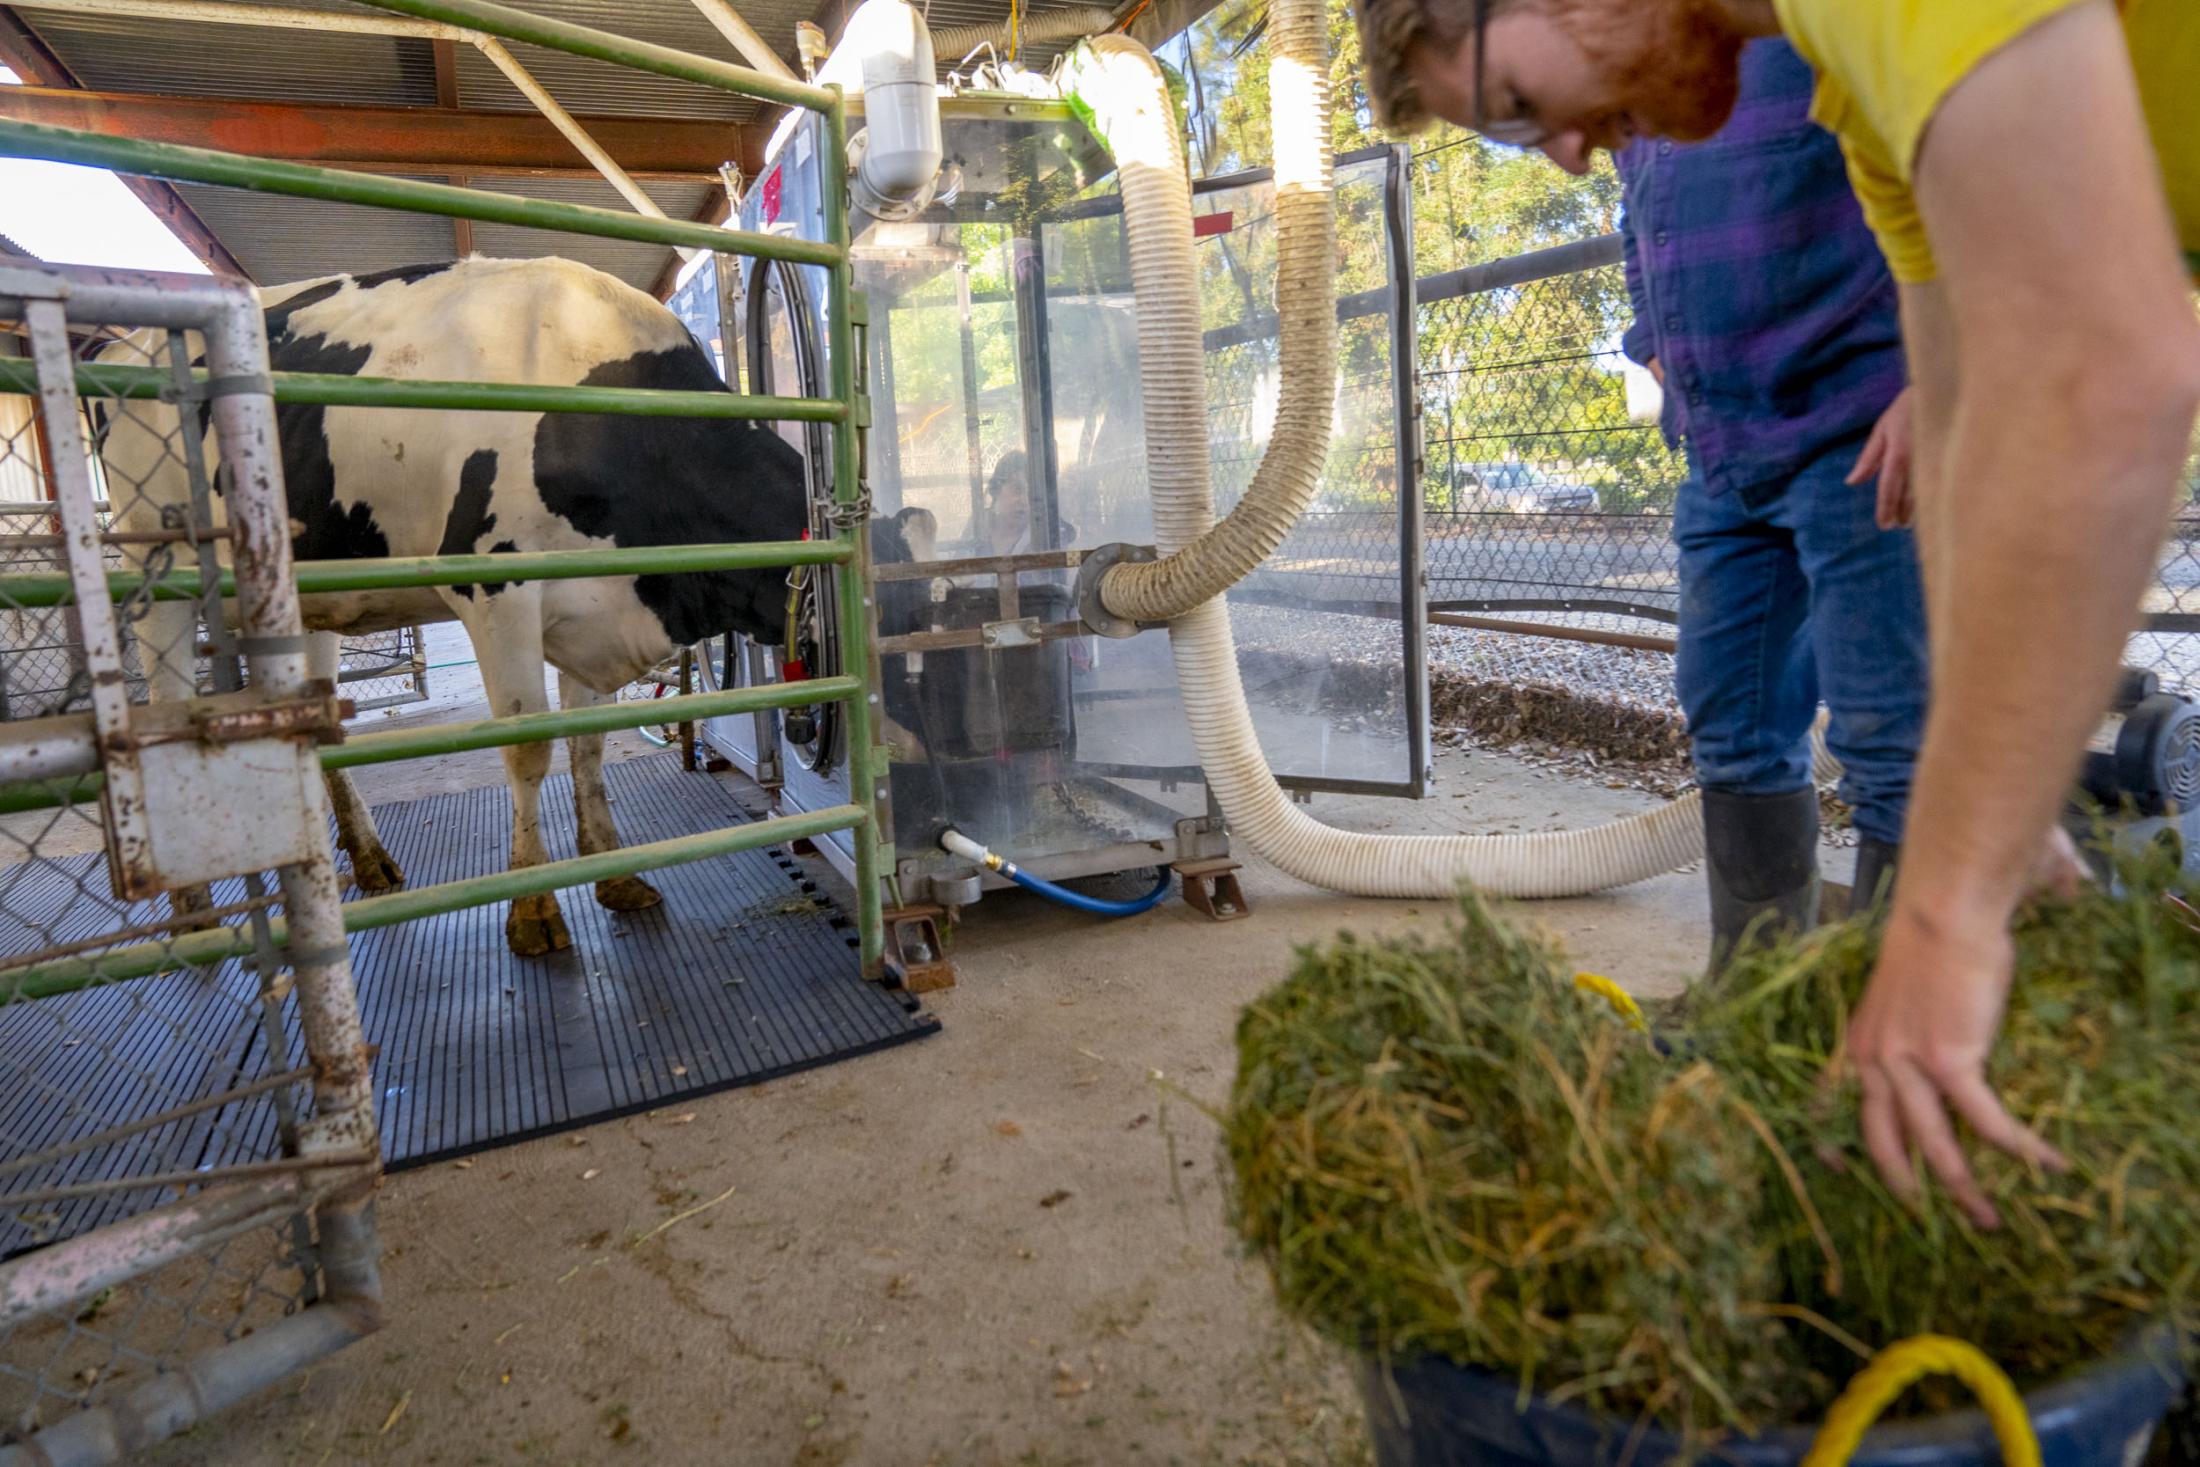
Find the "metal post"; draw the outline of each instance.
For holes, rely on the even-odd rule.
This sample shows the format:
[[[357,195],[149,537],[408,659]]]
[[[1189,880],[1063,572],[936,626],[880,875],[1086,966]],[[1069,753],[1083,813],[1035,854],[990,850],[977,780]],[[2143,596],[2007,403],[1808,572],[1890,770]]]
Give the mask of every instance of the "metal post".
[[[859,304],[852,286],[846,176],[847,121],[844,103],[836,87],[833,104],[825,113],[824,211],[827,239],[840,258],[828,270],[828,353],[832,396],[852,408],[833,428],[834,503],[838,538],[848,545],[849,559],[838,576],[842,667],[864,679],[866,691],[846,703],[850,802],[865,812],[854,832],[855,881],[863,972],[872,979],[883,976],[882,846],[884,783],[879,777],[881,751],[875,746],[875,717],[883,713],[874,644],[875,593],[870,573],[868,488],[859,477],[859,436],[866,414],[859,398],[855,319]]]
[[[697,768],[696,745],[696,724],[692,718],[685,718],[678,725],[683,771],[692,772]],[[684,697],[692,694],[696,659],[693,647],[683,647],[679,654],[678,677],[678,695]]]
[[[232,487],[227,496],[239,621],[251,684],[276,699],[306,695],[309,681],[298,589],[292,575],[289,522],[272,397],[259,392],[229,392],[212,398],[211,410]],[[300,1131],[300,1153],[372,1150],[376,1143],[368,1054],[360,1023],[334,865],[324,833],[312,858],[279,870],[301,1029],[315,1071],[313,1119]],[[205,330],[208,365],[218,379],[237,380],[263,371],[268,358],[262,309],[249,287],[230,289]],[[326,825],[319,782],[312,782],[307,819]]]
[[[1036,221],[1018,221],[1008,249],[1017,323],[1018,357],[1026,451],[1030,477],[1032,548],[1054,548],[1061,544],[1053,424],[1054,417],[1043,239]]]
[[[983,491],[984,475],[982,429],[979,408],[981,387],[975,346],[968,258],[958,262],[956,269],[966,445],[968,457],[972,532],[975,543],[981,547],[989,544],[989,526]]]
[[[1394,144],[1386,167],[1383,195],[1393,290],[1390,349],[1393,392],[1396,478],[1398,487],[1400,542],[1400,599],[1404,660],[1404,690],[1408,755],[1407,783],[1414,798],[1426,797],[1430,791],[1432,754],[1430,732],[1422,487],[1423,457],[1417,354],[1417,312],[1410,194],[1410,148]]]

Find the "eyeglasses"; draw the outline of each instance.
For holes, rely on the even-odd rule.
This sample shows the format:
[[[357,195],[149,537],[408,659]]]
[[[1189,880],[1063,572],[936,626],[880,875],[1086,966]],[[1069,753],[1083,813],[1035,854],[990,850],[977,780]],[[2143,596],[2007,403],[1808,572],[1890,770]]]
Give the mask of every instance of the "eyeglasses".
[[[1474,90],[1475,131],[1489,140],[1503,144],[1527,148],[1540,146],[1552,136],[1548,128],[1533,118],[1488,119],[1484,110],[1486,36],[1491,0],[1475,0],[1474,21]]]

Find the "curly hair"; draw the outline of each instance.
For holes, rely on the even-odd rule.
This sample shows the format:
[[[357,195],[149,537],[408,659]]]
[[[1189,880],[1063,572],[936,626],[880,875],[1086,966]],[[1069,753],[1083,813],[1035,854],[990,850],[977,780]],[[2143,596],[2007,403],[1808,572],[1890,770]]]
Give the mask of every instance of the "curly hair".
[[[1477,0],[1351,0],[1367,75],[1367,97],[1377,124],[1396,134],[1412,134],[1424,130],[1433,119],[1423,106],[1407,66],[1410,56],[1421,46],[1431,46],[1448,55],[1471,37],[1476,25]],[[1506,0],[1486,0],[1485,15],[1501,9]]]

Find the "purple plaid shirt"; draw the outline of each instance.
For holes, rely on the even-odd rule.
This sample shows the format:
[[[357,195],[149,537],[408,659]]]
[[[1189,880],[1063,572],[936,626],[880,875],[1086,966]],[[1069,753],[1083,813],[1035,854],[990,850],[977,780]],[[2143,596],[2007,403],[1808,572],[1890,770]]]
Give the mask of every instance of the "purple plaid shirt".
[[[1626,199],[1622,218],[1626,276],[1635,315],[1622,349],[1639,364],[1657,357],[1665,373],[1663,428],[1670,443],[1685,437],[1708,491],[1719,494],[1784,479],[1826,451],[1867,431],[1905,383],[1895,286],[1851,191],[1837,142],[1807,118],[1813,78],[1808,66],[1784,40],[1761,39],[1744,49],[1740,103],[1721,133],[1698,145],[1639,140],[1616,155]]]

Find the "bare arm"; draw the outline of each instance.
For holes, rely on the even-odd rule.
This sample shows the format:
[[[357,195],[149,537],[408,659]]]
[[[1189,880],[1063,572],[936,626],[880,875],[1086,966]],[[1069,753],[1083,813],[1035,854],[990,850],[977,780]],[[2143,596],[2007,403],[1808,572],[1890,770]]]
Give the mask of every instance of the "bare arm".
[[[1945,1113],[1953,1105],[1986,1141],[2046,1161],[2053,1154],[2008,1116],[1984,1079],[2012,971],[2007,930],[2106,699],[2158,547],[2200,399],[2200,337],[2115,13],[2099,0],[2048,21],[1981,64],[1939,107],[1917,163],[1916,190],[1943,279],[1904,295],[1922,423],[1918,508],[1933,636],[1933,711],[1917,773],[1897,894],[1880,965],[1851,1028],[1849,1056],[1864,1087],[1865,1138],[1891,1185],[1914,1191],[1905,1148],[1913,1144],[1977,1220],[1992,1222]]]

